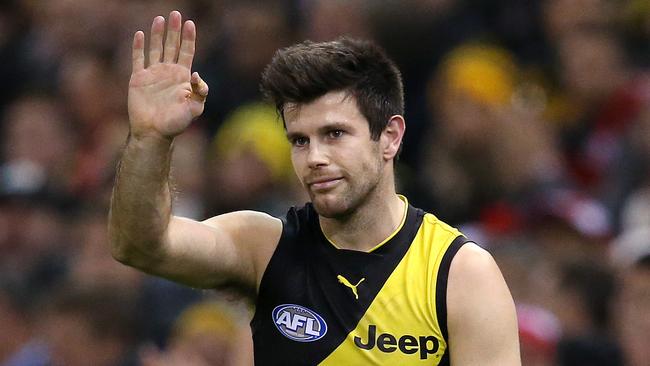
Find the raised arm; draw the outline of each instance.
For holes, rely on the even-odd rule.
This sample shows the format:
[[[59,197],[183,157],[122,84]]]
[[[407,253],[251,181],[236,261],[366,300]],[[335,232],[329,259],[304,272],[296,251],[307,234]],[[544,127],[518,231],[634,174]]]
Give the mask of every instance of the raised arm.
[[[461,248],[452,261],[449,274],[447,293],[448,325],[451,364],[457,366],[471,365],[500,366],[521,366],[519,347],[517,322],[514,303],[506,284],[497,265],[489,253],[473,243],[468,243]]]
[[[252,288],[257,285],[281,234],[281,221],[265,214],[248,211],[231,213],[200,222],[172,216],[169,182],[170,163],[174,138],[188,127],[193,119],[202,113],[209,86],[191,68],[195,50],[196,28],[192,20],[182,23],[181,14],[175,11],[170,13],[165,40],[165,19],[159,15],[152,23],[149,50],[145,52],[145,37],[142,31],[135,32],[133,43],[133,69],[129,85],[128,104],[130,132],[122,158],[118,167],[109,216],[109,236],[113,256],[119,261],[147,272],[197,287],[209,288],[231,281]]]

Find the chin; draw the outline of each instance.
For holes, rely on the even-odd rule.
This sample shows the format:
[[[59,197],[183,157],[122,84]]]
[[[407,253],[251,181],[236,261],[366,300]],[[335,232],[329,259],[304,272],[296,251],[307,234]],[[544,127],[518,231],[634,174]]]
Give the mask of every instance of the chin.
[[[320,216],[331,219],[338,219],[346,217],[350,215],[353,210],[353,208],[341,199],[321,197],[319,198],[312,197],[312,203],[316,211]]]
[[[319,216],[330,219],[339,219],[343,218],[347,216],[347,211],[343,210],[339,210],[331,209],[328,206],[327,208],[319,207],[318,205],[314,205],[315,211],[317,212]]]

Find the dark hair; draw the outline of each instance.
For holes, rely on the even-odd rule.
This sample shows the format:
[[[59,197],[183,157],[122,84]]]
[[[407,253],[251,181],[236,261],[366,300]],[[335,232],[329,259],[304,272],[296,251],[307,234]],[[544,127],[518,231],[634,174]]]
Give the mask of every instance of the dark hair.
[[[308,103],[330,92],[343,90],[349,92],[356,100],[359,110],[368,121],[372,139],[377,140],[392,115],[404,115],[404,101],[402,81],[399,70],[380,47],[371,42],[346,38],[340,38],[334,41],[319,43],[307,41],[277,51],[271,62],[262,73],[261,91],[267,100],[273,103],[284,120],[284,109],[287,103]]]

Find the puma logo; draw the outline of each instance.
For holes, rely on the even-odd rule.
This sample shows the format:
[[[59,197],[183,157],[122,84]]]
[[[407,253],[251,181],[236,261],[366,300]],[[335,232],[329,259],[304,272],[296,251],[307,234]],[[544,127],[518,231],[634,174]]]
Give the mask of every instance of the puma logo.
[[[345,286],[350,288],[352,291],[354,295],[357,300],[359,299],[358,295],[357,288],[365,279],[366,278],[362,278],[356,285],[352,285],[346,278],[341,275],[337,275],[337,278],[339,282]]]

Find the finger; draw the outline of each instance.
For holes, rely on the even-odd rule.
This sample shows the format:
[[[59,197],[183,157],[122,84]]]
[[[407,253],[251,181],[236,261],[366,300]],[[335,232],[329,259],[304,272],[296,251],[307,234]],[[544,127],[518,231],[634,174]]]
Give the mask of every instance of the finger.
[[[204,99],[206,98],[209,92],[209,87],[207,83],[201,78],[197,72],[193,72],[191,79],[192,92],[200,97]]]
[[[145,58],[144,53],[144,44],[145,42],[144,37],[144,33],[141,31],[137,31],[134,36],[133,40],[132,55],[132,70],[134,73],[140,71],[144,69]]]
[[[169,17],[169,21],[167,30],[167,34],[164,47],[164,51],[163,62],[169,63],[176,62],[178,55],[180,39],[181,27],[181,14],[177,11],[172,11]]]
[[[203,113],[205,103],[209,90],[207,83],[201,79],[198,73],[194,72],[191,76],[191,81],[192,92],[189,96],[190,100],[190,108],[192,116],[195,118]]]
[[[154,18],[151,29],[150,45],[149,52],[149,65],[155,64],[160,62],[163,49],[162,41],[165,25],[165,20],[163,16],[158,16]]]
[[[191,67],[195,51],[196,27],[193,21],[189,20],[184,23],[182,31],[182,39],[178,59],[178,64],[186,67],[191,70]]]

